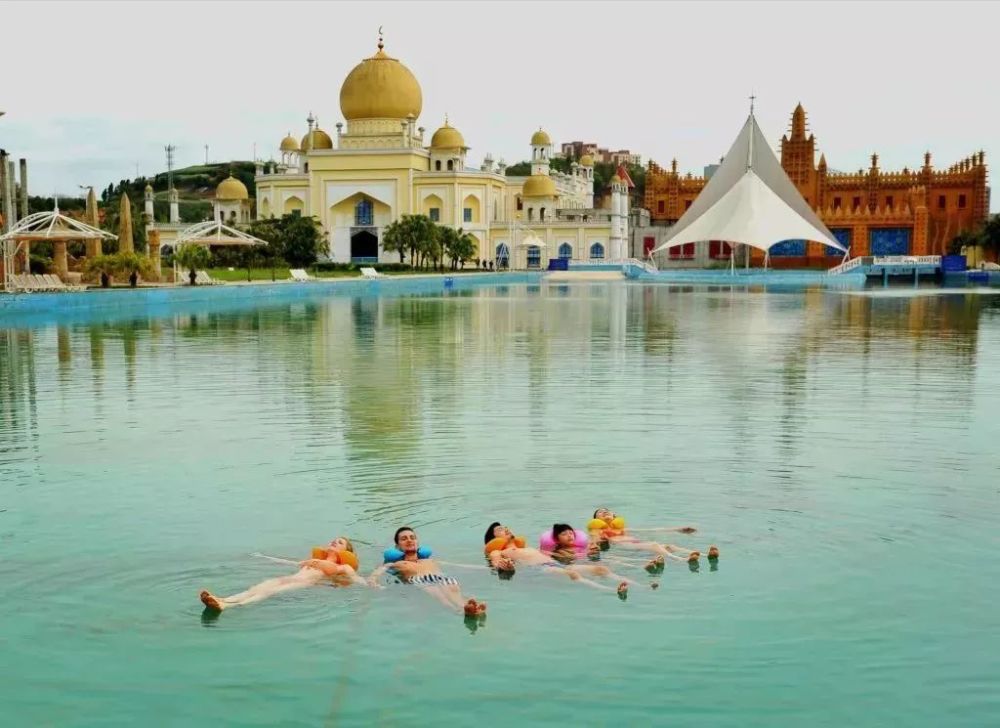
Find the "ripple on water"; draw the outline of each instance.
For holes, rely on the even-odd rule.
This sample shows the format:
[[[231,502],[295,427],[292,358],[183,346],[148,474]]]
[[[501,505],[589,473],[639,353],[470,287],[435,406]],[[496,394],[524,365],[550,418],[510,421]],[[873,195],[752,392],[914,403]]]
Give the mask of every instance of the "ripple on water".
[[[473,710],[500,722],[541,723],[614,710],[615,722],[745,725],[749,714],[760,724],[983,725],[999,706],[992,686],[992,604],[997,599],[997,443],[1000,372],[988,364],[1000,354],[1000,306],[993,295],[732,291],[629,284],[490,289],[459,297],[328,299],[290,305],[179,308],[154,316],[44,324],[0,337],[0,586],[0,643],[17,672],[0,687],[0,696],[18,724],[159,720],[166,723],[336,723],[465,722]],[[652,535],[692,549],[718,543],[723,559],[692,568],[672,562],[653,578],[634,562],[614,566],[638,582],[626,600],[525,569],[503,582],[487,570],[449,568],[467,593],[490,602],[487,623],[468,625],[416,589],[304,589],[203,621],[199,590],[230,594],[295,568],[250,557],[254,551],[294,558],[341,532],[354,538],[365,571],[376,565],[396,526],[410,524],[444,561],[483,565],[480,541],[487,524],[498,519],[533,540],[556,520],[581,525],[600,504],[622,513],[633,527],[695,524],[698,533]]]

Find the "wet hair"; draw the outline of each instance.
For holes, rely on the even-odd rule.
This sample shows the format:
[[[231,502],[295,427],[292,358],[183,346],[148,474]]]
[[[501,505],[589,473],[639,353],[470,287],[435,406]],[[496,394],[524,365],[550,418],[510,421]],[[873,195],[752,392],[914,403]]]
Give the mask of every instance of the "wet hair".
[[[351,541],[347,537],[341,536],[345,542],[347,551],[354,553],[355,551],[354,547]]]
[[[503,524],[499,522],[493,522],[487,529],[484,536],[484,544],[488,544],[492,540],[495,538],[494,533],[495,528]]]
[[[413,528],[408,526],[404,526],[397,529],[394,535],[394,543],[398,545],[399,541],[399,537],[403,532],[408,531],[415,532]]]
[[[600,511],[605,510],[610,512],[610,509],[609,509],[605,507],[600,507],[594,511],[592,518],[596,519],[599,516],[597,515]]]
[[[552,528],[552,536],[554,540],[558,538],[560,534],[566,531],[575,531],[570,525],[563,523],[555,523]]]

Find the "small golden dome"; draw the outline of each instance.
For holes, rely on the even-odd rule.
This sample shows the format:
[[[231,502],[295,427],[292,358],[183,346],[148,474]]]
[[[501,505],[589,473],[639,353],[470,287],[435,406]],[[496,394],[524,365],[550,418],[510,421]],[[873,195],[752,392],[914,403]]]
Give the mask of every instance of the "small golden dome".
[[[147,183],[144,189],[144,192],[148,193],[152,193],[153,192],[153,188],[151,184]]]
[[[298,152],[300,148],[299,142],[289,133],[282,140],[280,144],[280,151],[285,152]]]
[[[343,82],[340,92],[340,105],[343,116],[349,121],[359,119],[404,119],[419,116],[422,108],[422,94],[420,86],[412,72],[396,59],[389,56],[384,52],[380,38],[377,54],[364,60],[351,71]]]
[[[580,166],[589,167],[594,167],[594,158],[589,154],[584,154],[579,161]]]
[[[315,147],[310,147],[310,134],[308,131],[301,141],[300,148],[302,152],[306,152],[313,148],[317,150],[324,150],[333,149],[333,143],[331,137],[324,131],[316,127],[311,134],[315,143]]]
[[[536,174],[528,178],[523,187],[522,194],[525,197],[554,197],[558,195],[554,181],[548,175],[540,174]]]
[[[547,133],[541,129],[539,129],[531,136],[531,145],[536,146],[547,145],[551,145],[551,139]]]
[[[465,141],[461,133],[447,122],[433,134],[430,145],[432,149],[462,149],[466,148]]]
[[[249,198],[248,191],[245,185],[239,180],[235,178],[230,174],[228,178],[222,181],[217,187],[215,197],[219,200],[245,200]]]

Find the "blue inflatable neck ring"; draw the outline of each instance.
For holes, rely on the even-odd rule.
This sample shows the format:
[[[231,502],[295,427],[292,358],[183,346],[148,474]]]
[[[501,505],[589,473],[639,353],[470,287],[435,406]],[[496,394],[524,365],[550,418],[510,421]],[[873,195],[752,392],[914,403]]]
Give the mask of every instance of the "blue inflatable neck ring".
[[[403,560],[405,556],[403,551],[394,547],[390,547],[383,552],[384,563],[394,563]],[[418,559],[427,559],[431,557],[433,552],[430,548],[422,546],[417,549]]]

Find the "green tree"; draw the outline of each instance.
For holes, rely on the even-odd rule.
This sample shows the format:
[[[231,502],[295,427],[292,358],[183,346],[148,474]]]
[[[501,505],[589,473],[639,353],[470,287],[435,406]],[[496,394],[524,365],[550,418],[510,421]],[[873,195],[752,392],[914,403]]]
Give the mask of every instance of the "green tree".
[[[112,277],[117,273],[118,267],[116,255],[103,254],[87,259],[82,270],[86,276],[99,279],[102,288],[109,288]]]
[[[436,238],[436,225],[426,215],[404,215],[398,220],[390,224],[383,233],[382,238],[383,250],[399,253],[401,263],[405,263],[405,252],[409,250],[411,266],[417,267],[418,263],[418,256],[424,256],[437,245]]]
[[[963,248],[977,246],[982,244],[984,236],[980,230],[968,230],[961,232],[952,239],[947,248],[948,253],[954,255],[961,254]]]
[[[114,273],[128,278],[131,287],[136,288],[138,281],[138,277],[141,275],[148,278],[152,275],[153,269],[151,261],[145,256],[132,252],[124,252],[109,257],[113,258]]]
[[[280,220],[282,257],[292,267],[306,267],[314,264],[319,254],[327,251],[327,241],[325,233],[317,220],[312,217],[307,217],[297,214],[286,214]]]
[[[452,269],[463,266],[467,260],[471,260],[476,254],[476,241],[474,236],[461,228],[457,230],[449,227],[443,227],[438,230],[444,254],[450,259]]]
[[[182,246],[177,249],[174,255],[174,259],[177,264],[189,271],[189,278],[191,286],[196,285],[197,269],[207,267],[211,259],[211,254],[208,248],[204,246],[195,244],[188,244]]]

